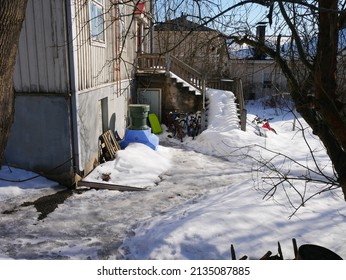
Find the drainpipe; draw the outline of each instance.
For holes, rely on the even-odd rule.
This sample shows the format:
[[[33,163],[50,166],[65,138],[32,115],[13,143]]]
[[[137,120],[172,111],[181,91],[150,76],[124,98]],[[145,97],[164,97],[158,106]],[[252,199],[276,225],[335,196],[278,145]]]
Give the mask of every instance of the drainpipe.
[[[74,172],[80,176],[82,176],[81,166],[80,151],[80,146],[78,122],[78,114],[77,110],[78,106],[78,78],[76,75],[76,59],[74,45],[74,41],[77,35],[76,27],[72,20],[76,18],[75,13],[75,5],[73,0],[66,0],[66,26],[67,32],[68,54],[69,79],[70,95],[70,113],[72,146],[73,160]]]
[[[149,53],[153,53],[153,45],[154,35],[153,37],[154,31],[154,26],[152,18],[153,18],[154,12],[154,1],[152,0],[150,2],[150,23],[151,27],[150,25],[151,30],[150,33],[150,48]]]

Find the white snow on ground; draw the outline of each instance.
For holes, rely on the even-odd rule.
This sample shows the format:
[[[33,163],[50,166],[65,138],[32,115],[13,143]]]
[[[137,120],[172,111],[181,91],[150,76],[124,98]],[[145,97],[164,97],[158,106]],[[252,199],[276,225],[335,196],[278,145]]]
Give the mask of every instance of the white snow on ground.
[[[147,146],[140,143],[132,143],[124,150],[117,151],[117,156],[115,160],[107,162],[103,164],[91,172],[87,177],[87,181],[97,182],[102,180],[102,174],[111,174],[109,183],[128,186],[145,187],[151,186],[160,181],[159,175],[166,171],[170,166],[170,153],[165,149],[161,148],[156,151]]]
[[[130,144],[126,149],[118,152],[116,160],[100,165],[85,180],[100,182],[102,173],[110,173],[110,183],[146,187],[142,192],[123,192],[104,190],[92,190],[71,196],[44,220],[38,220],[38,213],[34,206],[21,206],[24,201],[32,201],[43,195],[57,192],[56,184],[41,177],[21,183],[0,181],[0,258],[21,259],[230,259],[230,245],[234,244],[237,256],[248,255],[250,259],[258,259],[270,249],[274,254],[280,241],[285,259],[294,258],[291,238],[296,238],[299,244],[312,243],[327,247],[346,259],[346,205],[340,189],[322,193],[309,200],[295,213],[295,208],[301,204],[301,200],[319,191],[323,184],[305,184],[302,180],[292,181],[292,185],[278,186],[275,192],[270,190],[276,181],[277,174],[270,169],[274,167],[287,177],[308,176],[321,177],[313,172],[318,168],[314,165],[315,160],[326,175],[333,177],[331,164],[319,140],[315,137],[302,119],[298,119],[301,124],[293,131],[293,114],[285,109],[274,109],[257,102],[247,104],[248,116],[247,131],[240,131],[232,92],[208,90],[209,103],[208,118],[208,128],[195,139],[185,138],[183,143],[176,139],[169,138],[167,131],[160,135],[160,146],[156,152],[142,144]],[[256,116],[272,118],[271,124],[279,134],[267,131],[267,138],[257,135],[255,125],[250,121]],[[32,176],[24,171],[3,166],[0,172],[0,178],[26,178]],[[314,159],[309,151],[314,150]]]

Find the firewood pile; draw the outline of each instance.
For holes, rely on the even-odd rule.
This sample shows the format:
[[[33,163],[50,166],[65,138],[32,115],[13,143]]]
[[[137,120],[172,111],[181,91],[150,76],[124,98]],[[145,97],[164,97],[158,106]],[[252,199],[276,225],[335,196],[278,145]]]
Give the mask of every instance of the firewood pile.
[[[310,244],[303,244],[298,248],[297,244],[296,239],[293,238],[292,240],[294,256],[294,260],[342,260],[342,258],[334,252],[324,247],[318,245]],[[278,251],[275,255],[271,251],[267,251],[259,260],[284,260],[284,259],[281,247],[280,242],[278,242]],[[233,244],[231,244],[231,256],[232,260],[237,260],[235,249]],[[245,255],[241,257],[240,256],[239,260],[247,260],[249,256]]]

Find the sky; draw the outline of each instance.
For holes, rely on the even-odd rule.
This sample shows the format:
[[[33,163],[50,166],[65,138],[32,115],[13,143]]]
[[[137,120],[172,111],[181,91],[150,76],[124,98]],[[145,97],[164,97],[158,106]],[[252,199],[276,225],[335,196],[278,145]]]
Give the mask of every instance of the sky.
[[[297,126],[293,131],[294,116],[283,103],[277,108],[271,108],[265,100],[247,103],[248,118],[246,131],[240,131],[233,93],[224,91],[208,90],[208,127],[194,140],[187,136],[182,143],[165,131],[159,135],[160,144],[156,151],[141,143],[133,143],[118,153],[115,160],[99,165],[85,180],[107,183],[102,180],[102,173],[110,173],[110,183],[124,184],[144,189],[136,192],[122,192],[107,190],[80,190],[69,197],[44,219],[39,219],[40,213],[31,202],[45,195],[52,194],[60,190],[56,183],[40,177],[24,182],[14,182],[19,178],[23,179],[36,175],[25,171],[3,166],[0,172],[0,177],[15,180],[11,181],[0,180],[0,259],[21,259],[112,260],[116,259],[137,260],[231,260],[230,245],[234,246],[238,258],[245,255],[251,260],[258,260],[269,250],[275,255],[280,242],[285,261],[296,258],[291,241],[295,238],[299,247],[304,244],[314,244],[331,250],[342,258],[346,258],[346,206],[340,189],[323,192],[309,200],[307,199],[327,186],[323,184],[307,183],[300,179],[305,176],[321,177],[315,173],[314,158],[328,176],[333,176],[332,166],[323,146],[303,120],[298,117]],[[251,121],[257,116],[271,119],[270,124],[278,133],[266,130],[264,134],[259,134],[260,127]],[[286,183],[273,188],[279,172],[292,177],[291,185]],[[314,154],[313,159],[301,132],[303,131]]]

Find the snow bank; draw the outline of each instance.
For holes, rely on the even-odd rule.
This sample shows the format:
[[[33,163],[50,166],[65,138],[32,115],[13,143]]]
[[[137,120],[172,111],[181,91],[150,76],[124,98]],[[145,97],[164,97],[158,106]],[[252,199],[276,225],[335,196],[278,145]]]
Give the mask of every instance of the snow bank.
[[[117,152],[115,160],[104,163],[94,169],[84,180],[87,181],[108,183],[128,186],[141,187],[146,187],[151,186],[160,181],[159,175],[166,171],[170,166],[170,160],[169,149],[168,149],[160,145],[156,151],[141,143],[130,143],[125,149]],[[110,178],[107,182],[102,180],[103,174],[109,174]]]

